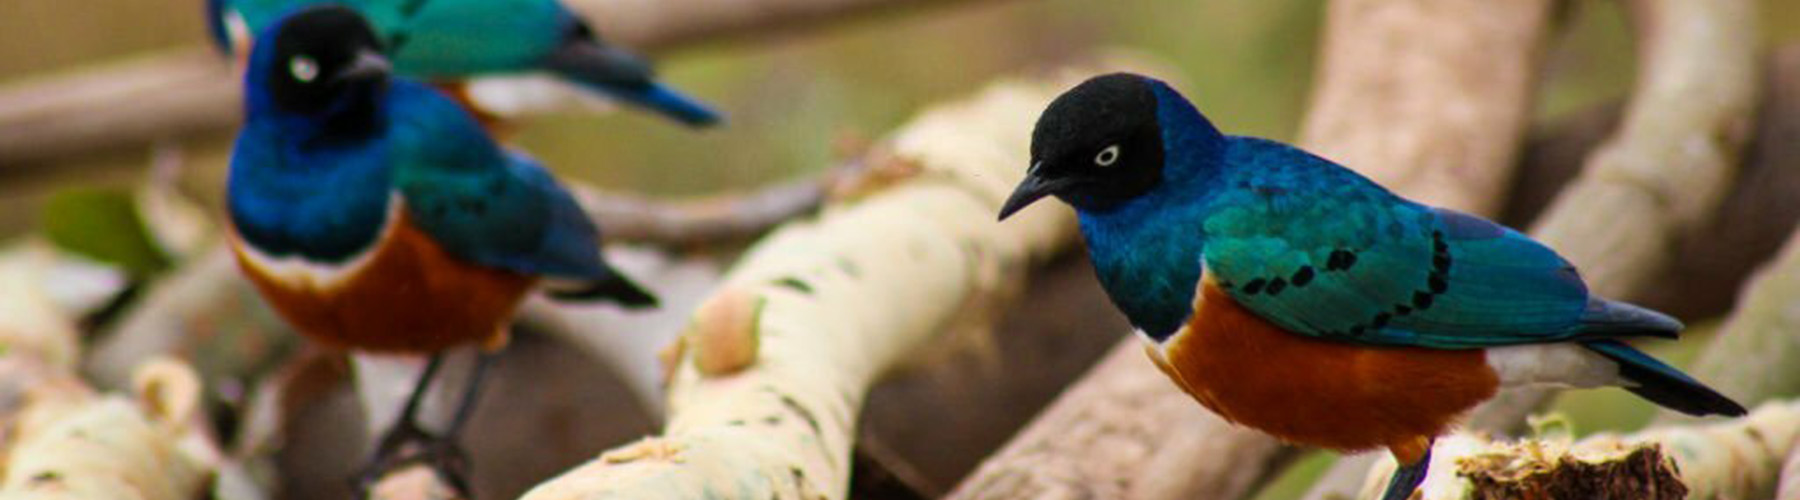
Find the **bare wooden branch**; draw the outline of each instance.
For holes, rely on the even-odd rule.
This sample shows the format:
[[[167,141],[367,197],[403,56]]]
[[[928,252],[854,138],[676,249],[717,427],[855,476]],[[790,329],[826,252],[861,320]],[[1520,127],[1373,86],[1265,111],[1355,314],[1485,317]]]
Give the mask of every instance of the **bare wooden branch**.
[[[1522,140],[1538,78],[1537,70],[1546,46],[1551,1],[1506,2],[1409,0],[1405,1],[1340,0],[1329,3],[1319,74],[1299,142],[1317,153],[1351,167],[1387,187],[1422,202],[1483,214],[1497,213],[1505,197],[1518,145]]]
[[[197,497],[204,487],[203,478],[218,465],[218,450],[207,435],[200,414],[200,380],[187,365],[163,359],[138,367],[134,398],[98,394],[75,374],[79,335],[72,312],[61,309],[50,296],[57,285],[44,277],[59,257],[41,242],[28,242],[0,252],[0,338],[0,402],[0,465],[0,499],[135,498],[146,500],[185,500]]]
[[[850,447],[860,405],[874,379],[941,334],[981,323],[990,300],[1018,289],[1019,271],[1072,242],[1072,219],[1066,211],[1034,211],[1004,225],[992,223],[992,216],[1025,165],[1031,115],[1039,112],[1058,91],[1091,73],[1083,71],[1036,82],[999,84],[970,101],[928,112],[893,137],[890,151],[920,167],[918,174],[865,197],[833,202],[818,220],[789,223],[754,247],[695,317],[672,358],[678,363],[669,393],[670,420],[662,435],[610,452],[527,493],[529,500],[573,498],[843,498],[848,493]]]
[[[1707,382],[1716,389],[1746,404],[1752,404],[1764,399],[1800,393],[1800,336],[1794,333],[1800,331],[1800,232],[1795,232],[1779,257],[1764,268],[1744,289],[1737,308],[1691,370],[1692,375]],[[1658,418],[1659,423],[1687,422],[1690,418],[1665,410]]]
[[[0,175],[27,163],[127,142],[141,144],[203,129],[223,129],[240,117],[237,83],[225,59],[203,50],[185,50],[142,57],[67,73],[8,83],[0,91],[0,137]]]
[[[1545,38],[1550,2],[1538,0],[1516,2],[1339,0],[1330,5],[1319,78],[1302,134],[1302,144],[1416,199],[1480,213],[1497,212],[1523,130]],[[1234,498],[1250,491],[1282,449],[1265,436],[1221,424],[1162,377],[1146,360],[1125,361],[1141,348],[1128,338],[1115,355],[1121,359],[1101,364],[957,489],[951,498],[1033,498],[1056,492],[1099,498]],[[1074,429],[1092,430],[1098,435],[1080,437],[1076,442],[1128,442],[1150,450],[1134,455],[1105,454],[1060,447]],[[1069,419],[1104,413],[1105,408],[1131,408],[1133,421],[1155,422],[1157,432],[1144,433],[1116,420],[1106,425],[1080,426]],[[1219,450],[1234,450],[1226,468],[1196,473],[1197,464],[1219,463]],[[1136,392],[1118,390],[1132,380],[1155,380]]]
[[[1742,31],[1752,16],[1738,11],[1744,2],[1730,2],[1736,6],[1695,19],[1678,13],[1638,19],[1642,23],[1662,22],[1671,26],[1640,24],[1640,33],[1659,33],[1656,37],[1640,36],[1641,56],[1662,58],[1641,63],[1639,88],[1623,123],[1604,149],[1589,156],[1580,178],[1564,189],[1550,210],[1540,218],[1535,235],[1581,266],[1588,283],[1599,293],[1628,297],[1643,290],[1643,282],[1654,274],[1672,245],[1674,236],[1692,229],[1692,222],[1709,217],[1733,171],[1737,152],[1749,134],[1744,130],[1755,100],[1754,35],[1716,36],[1722,32]],[[1476,429],[1511,432],[1555,392],[1546,388],[1507,391],[1475,412],[1468,425]],[[1356,471],[1389,461],[1375,457],[1340,460],[1306,495],[1311,500],[1351,497],[1361,480]],[[1668,109],[1658,108],[1670,100],[1682,102]],[[1694,190],[1683,189],[1684,182],[1698,182]],[[1692,95],[1710,95],[1714,99],[1691,99]],[[1688,154],[1670,153],[1673,148],[1685,149]],[[1676,48],[1680,44],[1693,44],[1696,48]],[[1605,203],[1625,203],[1617,208]]]
[[[718,194],[693,199],[661,200],[620,191],[603,191],[590,186],[576,184],[571,187],[591,217],[601,224],[609,241],[649,243],[672,248],[685,248],[738,242],[750,239],[785,221],[812,211],[822,203],[832,174],[828,173],[820,179],[809,178],[780,183],[751,192]]]
[[[1775,50],[1765,66],[1765,97],[1759,100],[1755,131],[1727,196],[1707,223],[1691,226],[1680,236],[1667,270],[1655,273],[1656,281],[1633,302],[1682,318],[1695,319],[1721,316],[1730,312],[1747,277],[1776,256],[1800,218],[1800,176],[1800,44],[1788,44]],[[1579,174],[1584,160],[1618,128],[1624,106],[1622,101],[1598,105],[1552,122],[1532,132],[1503,221],[1522,226],[1537,218],[1561,190]]]
[[[1149,366],[1141,346],[1134,339],[1118,345],[1091,372],[1069,390],[948,495],[948,499],[1147,498],[1146,490],[1168,495],[1177,490],[1195,494],[1189,498],[1234,498],[1248,492],[1265,473],[1264,465],[1276,456],[1282,445],[1254,431],[1232,426],[1208,412],[1172,386],[1162,373]],[[1181,464],[1181,478],[1160,483],[1144,474],[1145,465],[1174,456],[1161,451],[1173,441],[1186,450],[1210,452],[1205,459]]]
[[[240,116],[241,88],[227,60],[206,48],[187,48],[107,65],[0,85],[0,169],[1,174],[60,156],[143,144],[160,139],[224,130],[233,125]],[[727,36],[765,33],[826,23],[845,17],[899,7],[975,3],[982,0],[577,0],[569,4],[595,22],[605,37],[622,45],[647,50],[659,50]]]
[[[1593,293],[1616,298],[1631,298],[1665,265],[1676,236],[1709,219],[1719,205],[1736,170],[1741,151],[1750,134],[1759,84],[1755,1],[1688,2],[1680,0],[1643,0],[1633,3],[1641,57],[1637,88],[1619,130],[1605,146],[1590,156],[1581,176],[1559,196],[1531,233],[1579,266]],[[1477,429],[1511,431],[1555,391],[1530,389],[1506,392],[1474,412],[1469,425]]]
[[[567,5],[594,22],[602,35],[630,46],[656,49],[704,40],[726,38],[767,36],[810,26],[826,25],[846,18],[891,10],[939,5],[977,4],[984,0],[564,0]]]
[[[1790,450],[1782,466],[1778,480],[1775,498],[1785,500],[1789,499],[1800,498],[1800,449]]]
[[[1607,498],[1660,499],[1699,498],[1771,498],[1783,465],[1796,446],[1800,430],[1800,404],[1791,400],[1766,403],[1746,417],[1724,422],[1658,427],[1628,435],[1598,434],[1572,442],[1566,434],[1513,442],[1499,442],[1463,434],[1442,438],[1434,450],[1431,474],[1420,488],[1422,500],[1564,498]],[[1384,487],[1393,462],[1385,461],[1370,473],[1359,498],[1376,498]],[[1657,454],[1672,458],[1674,468],[1663,466]]]
[[[1750,134],[1748,129],[1757,91],[1753,5],[1740,1],[1694,4],[1677,1],[1656,4],[1638,3],[1641,58],[1638,89],[1618,130],[1602,149],[1590,155],[1579,179],[1564,189],[1532,233],[1577,264],[1595,293],[1627,298],[1639,292],[1664,263],[1676,237],[1711,217],[1736,169],[1738,152]],[[1549,389],[1507,390],[1472,414],[1468,425],[1475,429],[1504,433],[1514,430],[1555,392]],[[1341,460],[1307,495],[1308,499],[1347,498],[1356,489],[1353,472],[1373,462],[1392,465],[1388,459]]]

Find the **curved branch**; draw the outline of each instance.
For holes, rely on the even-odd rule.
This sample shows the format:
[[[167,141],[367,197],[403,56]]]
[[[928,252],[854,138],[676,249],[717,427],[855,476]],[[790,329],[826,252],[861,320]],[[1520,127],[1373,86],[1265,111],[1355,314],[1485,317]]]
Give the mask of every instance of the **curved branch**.
[[[228,129],[239,119],[241,94],[236,75],[226,60],[208,48],[190,48],[6,84],[0,91],[0,151],[0,174],[56,157],[146,143],[167,138]],[[629,47],[657,51],[723,37],[824,24],[846,17],[897,7],[975,3],[979,0],[577,0],[569,4],[597,24],[610,40]]]
[[[533,489],[524,498],[539,500],[571,498],[843,498],[849,493],[850,453],[858,413],[871,382],[920,347],[980,319],[989,303],[1017,289],[1022,269],[1072,242],[1072,217],[1065,211],[1034,211],[1002,226],[991,219],[1025,162],[1030,121],[1017,119],[1038,112],[1060,90],[1086,74],[1066,74],[1052,80],[998,85],[972,99],[926,113],[893,136],[891,152],[919,168],[918,174],[857,199],[835,200],[819,219],[789,223],[751,249],[692,320],[670,359],[676,363],[669,391],[669,421],[662,434],[619,449]]]
[[[804,179],[785,182],[748,192],[719,194],[687,199],[664,200],[620,191],[608,191],[577,183],[570,186],[589,214],[604,230],[608,241],[647,243],[669,248],[684,248],[740,242],[755,237],[784,222],[817,209],[824,200],[827,185],[833,176],[830,172],[819,179]]]
[[[1759,85],[1755,2],[1748,0],[1689,2],[1682,0],[1642,0],[1632,3],[1639,34],[1641,61],[1637,87],[1618,132],[1589,158],[1581,176],[1565,189],[1531,232],[1578,266],[1595,294],[1627,299],[1641,291],[1658,270],[1663,269],[1677,236],[1709,218],[1722,202],[1750,133]],[[1473,413],[1471,427],[1505,432],[1518,426],[1555,391],[1529,389],[1505,392]]]

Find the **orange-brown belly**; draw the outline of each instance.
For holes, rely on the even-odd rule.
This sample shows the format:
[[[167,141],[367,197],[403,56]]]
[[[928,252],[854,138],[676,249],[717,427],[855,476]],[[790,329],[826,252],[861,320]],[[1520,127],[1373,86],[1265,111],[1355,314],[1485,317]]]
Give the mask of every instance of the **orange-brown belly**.
[[[326,285],[288,283],[270,274],[249,256],[238,241],[234,241],[240,266],[272,306],[300,332],[320,342],[343,348],[377,352],[429,353],[474,341],[494,349],[504,344],[507,324],[534,279],[513,272],[477,266],[450,255],[408,221],[403,209],[396,211],[398,218],[368,262],[342,281]]]
[[[1394,448],[1397,455],[1422,453],[1422,441],[1444,433],[1456,417],[1494,394],[1499,381],[1480,350],[1444,350],[1370,347],[1313,339],[1290,333],[1258,317],[1209,284],[1202,287],[1195,313],[1184,331],[1169,340],[1151,357],[1179,384],[1204,405],[1230,421],[1266,432],[1289,442],[1355,452],[1383,446]]]

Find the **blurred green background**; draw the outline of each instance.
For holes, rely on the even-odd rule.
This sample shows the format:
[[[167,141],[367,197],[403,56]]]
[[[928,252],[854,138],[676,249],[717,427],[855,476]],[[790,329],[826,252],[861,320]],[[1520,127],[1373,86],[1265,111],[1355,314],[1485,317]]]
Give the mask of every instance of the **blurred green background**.
[[[1199,105],[1226,130],[1285,139],[1292,134],[1305,102],[1323,5],[1321,0],[1213,1],[1179,0],[1007,0],[899,10],[799,33],[686,47],[657,57],[667,79],[722,107],[731,117],[726,128],[694,132],[639,113],[551,116],[526,125],[516,142],[564,174],[608,186],[657,194],[692,194],[782,179],[828,167],[846,155],[846,146],[881,137],[924,105],[965,94],[997,76],[1043,67],[1106,45],[1146,50],[1174,62]],[[0,16],[0,83],[50,72],[78,71],[83,65],[202,43],[201,0],[3,0],[6,15]],[[1569,3],[1560,15],[1567,26],[1550,59],[1540,117],[1549,117],[1626,93],[1632,73],[1630,40],[1618,2],[1584,0]],[[29,175],[0,179],[0,236],[30,230],[47,192],[68,183],[128,183],[140,178],[148,154],[135,151],[101,153],[36,166]],[[222,134],[183,143],[192,166],[189,187],[193,194],[210,197],[217,193],[229,137]],[[1768,0],[1765,33],[1772,40],[1791,40],[1800,34],[1800,0]]]
[[[666,79],[719,106],[731,116],[726,128],[695,132],[643,114],[545,116],[524,126],[516,142],[563,174],[613,188],[669,195],[704,193],[789,178],[826,168],[854,153],[852,145],[880,138],[925,105],[967,94],[996,77],[1049,66],[1100,47],[1117,46],[1147,51],[1175,64],[1190,96],[1224,129],[1236,133],[1289,139],[1304,109],[1324,0],[1203,1],[1193,0],[1003,0],[937,8],[902,9],[841,24],[777,36],[697,45],[657,55]],[[114,59],[204,43],[200,0],[0,0],[0,84]],[[1632,46],[1620,2],[1581,0],[1567,3],[1558,15],[1564,25],[1550,53],[1536,119],[1540,122],[1626,95],[1633,75]],[[34,166],[28,174],[0,177],[0,238],[32,231],[50,193],[76,186],[126,186],[143,179],[149,153],[141,150],[98,153]],[[1649,406],[1616,390],[1584,392],[1559,404],[1585,430],[1639,426],[1651,415]],[[182,142],[189,167],[183,187],[216,207],[230,135],[223,133]],[[1763,35],[1771,44],[1800,42],[1800,0],[1764,0]],[[1309,459],[1261,498],[1291,498],[1330,460],[1321,456]],[[1703,342],[1656,343],[1656,353],[1684,363]]]

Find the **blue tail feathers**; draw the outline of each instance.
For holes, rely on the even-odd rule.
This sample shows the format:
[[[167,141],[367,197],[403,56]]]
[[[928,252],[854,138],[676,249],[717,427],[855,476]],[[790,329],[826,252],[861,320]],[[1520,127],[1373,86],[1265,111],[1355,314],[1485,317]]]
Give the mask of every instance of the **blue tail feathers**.
[[[565,290],[552,290],[547,293],[556,300],[570,302],[609,301],[631,309],[648,308],[658,306],[658,300],[653,294],[615,271],[607,277]]]
[[[591,84],[590,86],[625,103],[654,111],[691,126],[709,126],[717,124],[722,121],[722,116],[699,101],[684,95],[660,83],[654,82],[642,85],[623,85]]]
[[[1661,313],[1631,304],[1591,297],[1580,319],[1580,329],[1584,337],[1650,336],[1668,338],[1676,338],[1684,326],[1680,321]]]
[[[231,43],[229,30],[225,18],[225,0],[207,0],[205,5],[206,11],[205,13],[208,31],[216,49],[223,53],[230,54],[233,50]]]
[[[1738,403],[1710,388],[1677,369],[1659,361],[1646,354],[1617,340],[1599,339],[1582,341],[1583,346],[1617,363],[1622,377],[1629,383],[1625,388],[1635,394],[1661,406],[1692,416],[1720,415],[1736,417],[1746,414],[1746,409]]]

